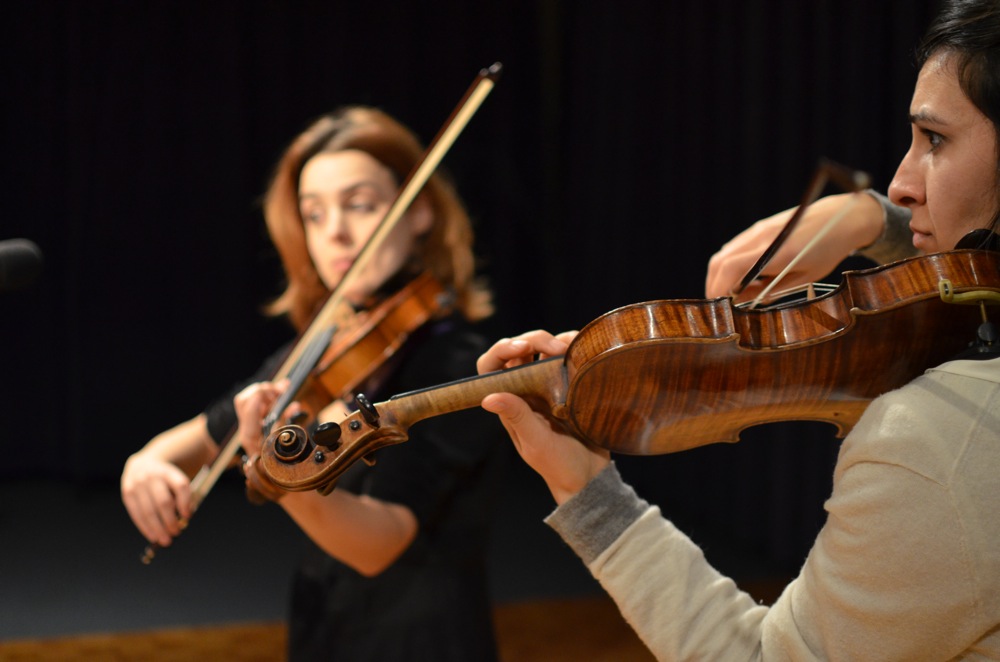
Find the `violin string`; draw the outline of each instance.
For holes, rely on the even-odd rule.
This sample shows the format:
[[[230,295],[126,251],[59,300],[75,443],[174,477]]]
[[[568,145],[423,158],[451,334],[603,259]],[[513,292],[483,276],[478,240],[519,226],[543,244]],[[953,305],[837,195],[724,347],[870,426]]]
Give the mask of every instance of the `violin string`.
[[[808,243],[802,249],[768,284],[758,295],[748,307],[753,310],[766,298],[774,287],[797,265],[801,259],[821,241],[836,224],[840,222],[855,205],[861,192],[855,192],[841,209],[831,217]]]
[[[289,385],[285,392],[276,401],[265,418],[262,425],[262,435],[266,437],[277,421],[284,410],[294,399],[310,374],[316,366],[329,346],[338,328],[336,325],[331,325],[309,343],[308,347],[299,360],[289,373]]]
[[[870,187],[870,178],[866,172],[853,170],[843,165],[827,159],[821,159],[819,165],[813,175],[800,203],[784,226],[743,278],[731,292],[732,297],[737,295],[759,276],[778,250],[790,236],[810,205],[817,199],[828,181],[832,181],[847,192],[860,192]]]

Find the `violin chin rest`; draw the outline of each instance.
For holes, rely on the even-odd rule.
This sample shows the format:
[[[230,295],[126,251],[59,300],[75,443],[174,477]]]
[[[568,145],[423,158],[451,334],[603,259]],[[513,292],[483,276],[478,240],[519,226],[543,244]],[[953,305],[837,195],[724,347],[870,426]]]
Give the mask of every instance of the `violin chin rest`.
[[[984,228],[971,231],[964,236],[955,246],[955,250],[968,249],[973,249],[995,251],[1000,251],[1000,235],[989,229]]]

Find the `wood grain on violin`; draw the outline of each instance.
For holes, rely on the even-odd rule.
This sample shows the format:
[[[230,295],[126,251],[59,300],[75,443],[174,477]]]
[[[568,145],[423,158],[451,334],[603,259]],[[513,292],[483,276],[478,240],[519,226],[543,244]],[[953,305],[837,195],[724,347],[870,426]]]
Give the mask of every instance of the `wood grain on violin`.
[[[657,301],[626,306],[608,313],[584,327],[563,356],[397,396],[385,402],[363,407],[339,424],[327,424],[314,439],[297,425],[277,429],[264,444],[261,467],[276,484],[288,490],[331,489],[337,477],[352,463],[385,446],[406,441],[408,428],[422,419],[477,406],[491,392],[511,392],[526,398],[532,407],[581,440],[619,453],[645,455],[669,453],[717,442],[736,442],[743,428],[791,419],[831,422],[841,437],[853,427],[872,399],[913,379],[926,369],[954,357],[971,343],[981,320],[979,308],[944,303],[939,292],[939,282],[949,280],[955,293],[976,290],[1000,292],[1000,254],[988,251],[960,250],[909,259],[872,269],[848,272],[836,290],[814,299],[763,309],[740,309],[730,299]]]

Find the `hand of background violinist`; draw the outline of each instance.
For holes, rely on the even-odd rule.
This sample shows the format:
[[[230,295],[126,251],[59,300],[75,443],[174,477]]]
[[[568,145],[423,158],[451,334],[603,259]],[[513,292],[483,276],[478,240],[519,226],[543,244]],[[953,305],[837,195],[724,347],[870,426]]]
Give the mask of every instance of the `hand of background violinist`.
[[[785,276],[778,288],[785,289],[819,280],[832,272],[840,262],[856,250],[869,245],[878,239],[883,231],[883,211],[880,205],[871,195],[860,193],[856,202],[820,243],[802,257],[794,269]],[[725,244],[710,260],[706,280],[706,298],[728,296],[768,247],[794,213],[794,207],[757,222]],[[742,301],[751,299],[765,287],[768,280],[779,273],[819,231],[826,222],[849,202],[853,194],[829,195],[818,200],[809,207],[789,237],[779,249],[754,283],[749,284],[736,300]]]
[[[121,487],[122,499],[133,522],[146,539],[165,548],[183,530],[183,522],[192,514],[190,480],[179,467],[150,453],[139,452],[131,456],[127,461],[121,477]]]
[[[546,418],[531,409],[523,399],[510,393],[494,393],[482,400],[483,408],[498,415],[521,457],[544,479],[557,503],[561,504],[579,491],[610,462],[610,455],[606,450],[590,448],[578,440],[554,430]],[[535,360],[564,354],[576,331],[554,335],[540,330],[529,332],[511,339],[500,340],[478,359],[477,368],[480,374],[521,365]]]
[[[288,388],[290,382],[286,379],[276,383],[262,382],[249,385],[234,397],[234,405],[238,420],[238,428],[235,437],[246,455],[242,468],[246,479],[247,497],[251,502],[259,505],[268,501],[278,501],[285,493],[258,470],[256,465],[263,442],[262,428],[264,419],[271,410],[278,399]],[[293,403],[288,410],[293,413],[297,406]]]
[[[276,382],[259,382],[247,386],[234,397],[234,407],[238,418],[237,440],[247,455],[251,456],[259,453],[263,444],[262,427],[263,421],[277,400],[287,388],[289,383],[287,379]]]
[[[193,508],[190,478],[204,465],[212,460],[218,452],[218,447],[208,433],[206,415],[202,414],[159,434],[126,461],[121,478],[122,500],[133,522],[147,540],[162,547],[168,546],[173,538],[180,533]]]

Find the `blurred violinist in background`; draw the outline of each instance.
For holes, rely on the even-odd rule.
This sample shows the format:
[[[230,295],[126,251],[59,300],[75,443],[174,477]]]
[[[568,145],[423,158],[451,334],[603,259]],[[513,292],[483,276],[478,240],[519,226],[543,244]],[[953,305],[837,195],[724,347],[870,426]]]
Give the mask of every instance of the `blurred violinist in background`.
[[[315,491],[285,494],[260,479],[252,466],[245,470],[256,491],[277,502],[315,542],[295,575],[290,609],[289,644],[290,660],[493,660],[496,655],[485,561],[490,514],[503,472],[506,445],[501,443],[498,424],[481,411],[429,421],[413,434],[416,442],[380,456],[373,466],[358,462],[327,497]],[[286,315],[301,333],[319,305],[341,283],[392,204],[402,183],[424,152],[414,135],[391,117],[371,107],[347,107],[317,120],[292,142],[280,160],[263,204],[268,230],[282,260],[288,288],[267,310],[271,315]],[[440,174],[434,174],[342,294],[360,316],[427,276],[451,294],[451,304],[442,305],[376,370],[360,389],[374,397],[407,391],[473,374],[476,359],[487,347],[473,325],[492,313],[490,292],[475,277],[470,220],[456,192]],[[210,405],[204,412],[156,436],[127,460],[121,479],[122,498],[134,523],[152,544],[168,546],[192,512],[191,476],[216,456],[227,432],[238,422],[236,438],[250,458],[259,450],[263,418],[288,386],[288,379],[270,380],[287,349],[274,354],[253,377]],[[319,420],[338,420],[349,407],[337,398],[324,409]]]
[[[609,454],[556,431],[521,399],[509,393],[491,393],[481,405],[499,416],[524,460],[544,478],[558,506],[546,521],[570,544],[620,607],[621,612],[659,660],[769,660],[857,659],[900,660],[1000,659],[1000,521],[994,510],[1000,498],[1000,356],[993,350],[948,361],[872,401],[843,443],[835,469],[826,521],[797,576],[772,606],[761,605],[709,565],[699,547],[623,482]],[[878,260],[951,250],[972,231],[997,228],[1000,203],[1000,4],[997,0],[948,0],[917,51],[920,68],[910,108],[912,142],[889,188],[890,202],[866,193],[844,224],[804,262],[798,283],[823,275],[853,251],[863,247]],[[774,237],[788,214],[762,221],[727,245],[712,261],[706,285],[710,296],[727,296]],[[554,336],[542,330],[497,342],[477,363],[481,374],[564,353],[575,332]],[[845,198],[838,196],[823,199],[775,258],[771,273],[780,268]],[[912,234],[908,243],[899,239],[907,221]]]

